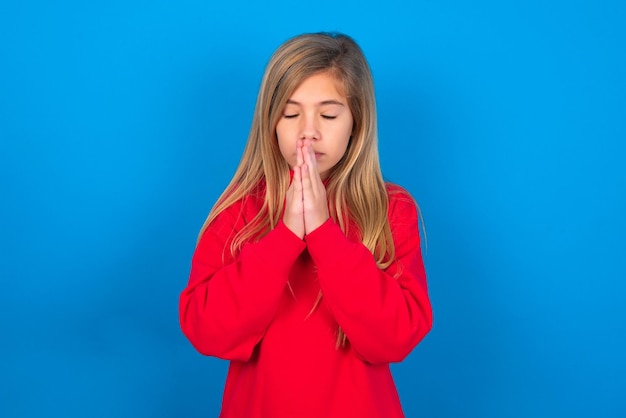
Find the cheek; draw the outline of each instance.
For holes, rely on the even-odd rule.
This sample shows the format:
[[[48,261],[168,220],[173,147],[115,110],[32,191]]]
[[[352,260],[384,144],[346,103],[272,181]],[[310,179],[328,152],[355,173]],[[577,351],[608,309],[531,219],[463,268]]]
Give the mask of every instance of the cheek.
[[[350,139],[348,136],[343,143],[340,151],[341,157],[345,156],[345,155],[347,152],[350,141]]]
[[[341,135],[342,140],[341,142],[341,146],[342,154],[345,154],[349,145],[353,127],[352,123],[350,123],[345,126]]]
[[[293,159],[295,159],[295,145],[290,144],[289,136],[283,131],[285,130],[277,126],[276,131],[276,135],[279,149],[281,154],[290,166],[293,165]]]

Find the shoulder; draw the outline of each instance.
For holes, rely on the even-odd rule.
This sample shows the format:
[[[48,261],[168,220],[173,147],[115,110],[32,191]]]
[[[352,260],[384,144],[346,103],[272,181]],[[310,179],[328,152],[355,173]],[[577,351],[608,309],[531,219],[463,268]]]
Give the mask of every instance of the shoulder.
[[[386,187],[389,205],[388,208],[388,218],[389,224],[395,245],[397,250],[402,252],[407,248],[419,248],[420,244],[420,233],[419,229],[420,221],[420,210],[414,198],[407,190],[402,187],[392,183],[386,183]]]
[[[385,182],[385,187],[390,200],[397,198],[414,200],[410,193],[406,189],[399,185],[394,183],[389,182]]]
[[[219,199],[223,202],[231,200],[231,202],[217,213],[211,223],[210,227],[215,227],[219,229],[233,229],[238,230],[248,223],[254,218],[261,208],[263,204],[265,191],[264,185],[258,184],[253,187],[248,193],[238,197],[233,196],[237,194],[236,189],[225,195]],[[219,200],[216,206],[219,206]]]
[[[387,182],[385,183],[389,205],[389,212],[390,216],[399,213],[406,215],[408,212],[417,214],[417,203],[411,194],[404,188],[396,184]]]

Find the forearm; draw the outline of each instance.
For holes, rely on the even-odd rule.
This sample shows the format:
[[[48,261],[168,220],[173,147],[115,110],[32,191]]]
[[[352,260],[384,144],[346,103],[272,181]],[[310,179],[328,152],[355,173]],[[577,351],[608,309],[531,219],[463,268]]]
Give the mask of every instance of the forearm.
[[[336,224],[329,221],[313,234],[307,237],[307,244],[318,269],[320,285],[327,305],[338,323],[345,333],[353,349],[365,360],[372,363],[401,361],[429,331],[432,326],[432,311],[425,283],[425,273],[419,250],[419,241],[413,244],[407,252],[405,244],[401,257],[386,271],[379,269],[370,251],[362,243],[349,241]]]
[[[304,248],[304,243],[293,234],[281,223],[258,242],[246,244],[236,258],[223,265],[221,258],[223,245],[218,242],[201,242],[194,256],[189,283],[180,298],[180,314],[181,328],[190,341],[201,353],[228,359],[247,360],[262,337],[268,324],[274,316],[288,279],[289,270]],[[207,235],[206,240],[212,241],[213,237]]]

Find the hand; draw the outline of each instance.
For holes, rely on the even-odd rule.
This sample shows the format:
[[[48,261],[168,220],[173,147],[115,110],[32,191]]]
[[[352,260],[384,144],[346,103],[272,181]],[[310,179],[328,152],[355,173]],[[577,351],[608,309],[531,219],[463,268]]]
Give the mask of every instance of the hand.
[[[297,150],[297,165],[293,168],[294,174],[286,195],[286,203],[283,218],[283,223],[297,236],[301,239],[303,239],[305,234],[304,213],[303,190],[302,186],[301,169],[303,162],[302,153]]]
[[[302,192],[304,212],[304,231],[305,235],[310,233],[327,221],[329,217],[328,204],[325,187],[317,168],[317,160],[310,141],[306,140],[298,141],[297,150],[297,155],[298,161],[304,161],[300,168],[300,174],[302,186]]]

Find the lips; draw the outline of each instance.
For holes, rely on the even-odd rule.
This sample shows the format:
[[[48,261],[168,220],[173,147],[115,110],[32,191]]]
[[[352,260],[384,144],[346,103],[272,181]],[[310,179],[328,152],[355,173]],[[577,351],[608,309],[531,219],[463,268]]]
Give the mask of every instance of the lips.
[[[324,154],[322,153],[315,152],[315,156],[317,160],[318,159],[321,158]]]

